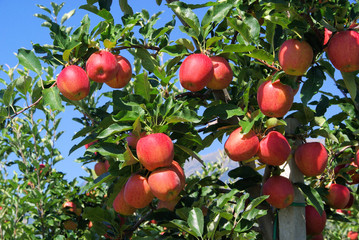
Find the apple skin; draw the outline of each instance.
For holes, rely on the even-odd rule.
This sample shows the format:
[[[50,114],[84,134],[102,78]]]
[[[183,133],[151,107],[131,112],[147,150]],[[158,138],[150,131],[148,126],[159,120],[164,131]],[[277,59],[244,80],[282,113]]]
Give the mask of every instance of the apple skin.
[[[182,189],[182,184],[180,178],[176,172],[176,171],[170,168],[159,168],[152,172],[148,178],[148,183],[153,194],[156,197],[160,200],[165,201],[169,201],[173,200],[178,196]]]
[[[169,169],[174,170],[177,174],[181,182],[181,190],[184,189],[186,179],[185,174],[183,169],[177,161],[173,160],[172,164],[167,168],[171,168]]]
[[[90,87],[90,82],[85,70],[78,66],[74,65],[71,65],[64,68],[60,73],[57,78],[56,83],[59,90],[63,96],[70,100],[77,101],[82,99],[89,95]]]
[[[354,161],[358,167],[359,165],[359,148],[356,152],[356,157],[355,155]]]
[[[152,171],[160,167],[166,167],[171,165],[174,157],[174,148],[172,140],[166,134],[162,133],[153,133],[139,139],[136,147],[136,151],[139,161],[147,170]]]
[[[133,148],[136,149],[137,143],[139,139],[147,135],[147,133],[146,132],[142,132],[141,131],[140,136],[136,136],[131,132],[130,132],[128,137],[126,139],[128,146]]]
[[[63,225],[66,230],[76,230],[76,229],[78,225],[77,223],[72,220],[67,220],[63,222]]]
[[[137,209],[131,206],[125,201],[124,196],[124,187],[123,187],[116,197],[113,202],[113,207],[116,212],[123,215],[128,216],[133,214],[136,210]]]
[[[305,207],[306,225],[306,234],[309,235],[315,235],[319,234],[324,230],[326,222],[326,214],[324,210],[323,210],[322,214],[318,214],[320,213],[313,207],[314,206],[308,205]]]
[[[287,114],[291,107],[293,103],[294,97],[294,93],[293,89],[289,86],[281,83],[280,80],[277,80],[272,83],[271,80],[267,80],[260,85],[257,92],[257,101],[260,109],[263,114],[269,117],[274,117],[278,118],[282,117]]]
[[[119,55],[115,55],[115,57],[119,66],[119,69],[117,73],[115,78],[114,78],[109,81],[105,82],[106,84],[112,88],[118,89],[121,88],[125,87],[128,84],[132,77],[132,68],[130,62],[124,57]]]
[[[323,173],[327,165],[328,159],[328,155],[327,151],[323,145],[319,142],[311,142],[300,145],[296,150],[295,153],[295,160],[296,164],[299,169],[304,175],[309,177],[311,176],[315,176],[319,175]]]
[[[214,57],[210,57],[210,58],[212,62],[214,71],[213,77],[206,86],[210,89],[216,90],[219,90],[227,88],[230,84],[233,78],[233,72],[228,62],[225,58],[218,56],[212,56]]]
[[[108,172],[109,167],[109,163],[107,159],[105,162],[97,162],[94,167],[94,170],[97,176],[99,176],[107,172]]]
[[[322,50],[326,51],[328,50],[328,46],[327,46],[329,41],[332,36],[333,32],[332,34],[332,31],[331,31],[326,28],[324,30],[324,38],[323,45],[324,49]]]
[[[358,184],[359,182],[359,173],[356,172],[358,168],[358,166],[356,162],[352,162],[347,166],[351,166],[350,165],[355,167],[355,169],[353,169],[347,172],[350,176],[352,180],[352,182],[348,183],[352,185],[354,184]]]
[[[355,31],[351,30],[346,30],[348,31],[343,31],[335,33],[331,38],[329,42],[327,51],[328,57],[331,62],[335,68],[343,72],[351,72],[359,70],[359,33]]]
[[[284,42],[281,46],[278,55],[278,59],[281,66],[284,72],[289,75],[300,76],[305,74],[305,73],[311,65],[313,60],[313,51],[311,46],[305,41],[301,41],[294,39],[289,39]]]
[[[276,131],[271,131],[260,141],[259,145],[259,149],[257,155],[259,156],[259,160],[264,163],[269,165],[278,166],[279,166],[286,162],[291,152],[291,148],[286,138],[280,133]]]
[[[293,202],[294,198],[294,190],[293,186],[291,182],[288,178],[281,176],[272,176],[263,184],[262,191],[263,195],[269,195],[269,196],[266,200],[269,204],[279,209],[288,207]]]
[[[179,73],[179,80],[182,87],[190,91],[194,92],[202,90],[210,81],[213,77],[214,71],[212,62],[210,58],[204,54],[191,54],[184,60],[180,68]]]
[[[359,233],[354,231],[349,231],[347,235],[347,237],[351,240],[357,240],[359,235]]]
[[[347,208],[351,208],[354,202],[354,197],[352,193],[350,193],[350,195],[349,200],[347,204],[344,208],[347,209]],[[348,212],[350,212],[349,210]]]
[[[124,189],[124,200],[131,206],[138,209],[143,208],[149,205],[152,201],[154,197],[152,192],[151,191],[149,184],[146,178],[138,174],[133,174],[127,181],[127,182]]]
[[[158,202],[157,209],[165,208],[169,210],[170,211],[174,211],[175,207],[179,201],[181,199],[178,197],[170,201],[166,201],[160,200]]]
[[[241,133],[243,127],[239,127],[231,133],[225,143],[224,147],[225,151],[230,159],[234,161],[242,161],[247,160],[251,158],[258,152],[259,148],[259,140],[257,136],[253,130],[251,130],[246,134]]]
[[[310,240],[324,240],[323,235],[321,234],[317,234],[319,235],[312,236],[309,238],[306,239]]]
[[[76,212],[77,207],[75,203],[71,201],[67,201],[62,204],[62,208],[67,210],[68,211],[72,212]]]
[[[119,70],[119,66],[117,62],[116,57],[111,53],[107,51],[103,50],[94,53],[89,57],[86,63],[86,71],[90,79],[96,82],[101,83],[107,82],[115,78],[117,73]]]
[[[350,198],[350,192],[348,188],[346,186],[333,183],[335,184],[331,184],[328,191],[327,200],[329,206],[335,209],[344,209],[349,202]]]

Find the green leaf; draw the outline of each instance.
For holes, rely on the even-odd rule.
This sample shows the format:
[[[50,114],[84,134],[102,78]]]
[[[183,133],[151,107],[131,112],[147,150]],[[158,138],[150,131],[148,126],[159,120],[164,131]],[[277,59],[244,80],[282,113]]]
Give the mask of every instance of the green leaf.
[[[224,194],[218,199],[216,203],[217,207],[223,208],[235,195],[236,194],[240,191],[236,189],[232,189],[229,193]]]
[[[50,88],[47,88],[43,90],[43,95],[44,105],[49,105],[52,110],[55,111],[55,110],[64,111],[65,109],[63,105],[62,104],[62,100],[60,96],[60,92],[59,92],[58,88],[54,87]]]
[[[235,105],[231,104],[219,104],[208,108],[204,111],[203,116],[207,119],[211,119],[217,117],[217,116],[221,118],[222,119],[228,119],[234,116],[242,116],[245,114],[241,108]]]
[[[197,160],[204,166],[205,166],[203,161],[199,155],[199,154],[192,150],[184,146],[177,144],[174,146],[178,147],[183,151],[189,155]]]
[[[7,106],[11,105],[13,102],[13,98],[14,86],[13,82],[9,84],[6,89],[2,97],[3,99],[4,105]]]
[[[253,16],[249,14],[244,14],[246,15],[241,18],[243,19],[239,19],[235,17],[231,17],[227,18],[228,25],[230,25],[233,29],[237,31],[247,43],[256,42],[258,41],[260,30],[260,26],[257,19],[253,17]]]
[[[209,38],[206,42],[206,48],[208,48],[213,44],[217,42],[218,42],[223,39],[223,37],[215,36],[216,37]]]
[[[302,102],[306,105],[312,98],[315,94],[317,94],[319,90],[322,86],[325,79],[325,77],[324,73],[320,67],[312,67],[307,73],[306,78],[307,76],[307,79],[304,83],[301,90],[301,98]]]
[[[124,13],[129,15],[133,15],[133,11],[131,7],[129,5],[127,0],[119,0],[119,4],[121,9]]]
[[[184,46],[191,51],[194,51],[194,46],[190,40],[185,38],[182,38],[178,39],[174,42],[176,43]]]
[[[201,209],[197,208],[193,208],[189,213],[189,215],[187,221],[188,224],[191,229],[196,233],[197,237],[202,237],[204,228],[204,217]]]
[[[309,204],[314,206],[319,213],[322,213],[324,209],[324,205],[320,195],[317,190],[303,183],[295,183],[303,193],[307,196]]]
[[[150,101],[151,86],[148,80],[147,72],[145,72],[143,73],[135,76],[134,86],[135,94],[136,94],[141,96],[148,101]]]
[[[222,21],[227,15],[232,8],[233,8],[233,4],[223,2],[219,4],[211,7],[206,13],[203,18],[201,24],[202,28],[204,28],[210,24],[212,24],[216,25]]]
[[[237,53],[245,52],[249,52],[255,50],[255,46],[251,45],[237,44],[235,44],[225,45],[222,52],[224,53],[228,53],[239,52]]]
[[[251,52],[247,54],[246,55],[253,58],[257,59],[262,60],[271,64],[273,63],[274,59],[273,55],[263,49],[256,49]]]
[[[153,58],[147,50],[142,48],[137,48],[139,49],[136,49],[135,53],[141,60],[142,65],[146,70],[150,72],[154,72],[155,71],[155,67],[158,67],[159,65],[157,61]]]
[[[121,124],[117,123],[113,123],[102,131],[100,133],[98,136],[99,139],[106,138],[109,136],[114,134],[117,133],[130,130],[132,129],[132,126],[130,125]]]
[[[229,177],[234,178],[245,178],[261,176],[258,172],[249,166],[242,166],[238,167],[229,171],[228,174]]]
[[[31,84],[32,82],[32,78],[29,76],[21,76],[17,79],[16,80],[15,85],[18,90],[23,94],[26,95],[26,94],[30,89]]]
[[[196,112],[187,108],[184,108],[180,110],[173,113],[166,117],[166,121],[167,123],[171,123],[188,122],[197,123],[201,121],[201,119],[197,114]]]
[[[172,46],[167,46],[163,48],[162,48],[160,52],[164,52],[167,53],[172,56],[182,56],[188,54],[187,48],[185,46],[181,45],[170,45]]]
[[[23,49],[19,49],[17,55],[18,60],[19,58],[19,63],[24,66],[24,67],[33,71],[39,75],[43,74],[42,73],[42,67],[39,58],[30,50]]]
[[[156,3],[159,7],[161,5],[162,1],[163,0],[156,0]]]
[[[196,237],[197,235],[197,233],[195,231],[188,227],[186,222],[182,220],[176,219],[175,219],[170,222],[170,224],[176,225],[174,226],[177,227],[181,230],[186,232]]]
[[[197,36],[198,37],[200,33],[199,29],[200,23],[199,25],[199,20],[196,14],[184,3],[179,1],[176,1],[169,4],[168,5],[173,11],[173,12],[185,21],[188,25],[195,33]]]
[[[62,26],[64,22],[74,15],[76,10],[74,10],[76,9],[72,10],[69,12],[63,15],[61,19],[61,24]]]
[[[354,72],[341,72],[346,87],[354,103],[356,98],[357,93],[356,78],[356,73]]]

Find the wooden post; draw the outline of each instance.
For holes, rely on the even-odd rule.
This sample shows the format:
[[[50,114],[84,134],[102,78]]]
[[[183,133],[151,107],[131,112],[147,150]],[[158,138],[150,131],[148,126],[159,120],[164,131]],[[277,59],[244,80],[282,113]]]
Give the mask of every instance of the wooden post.
[[[278,215],[279,219],[279,240],[306,240],[305,210],[305,206],[290,206],[280,210]],[[284,172],[282,175],[290,179],[294,183],[304,183],[304,176],[297,167],[294,158],[294,152],[292,149],[292,153]],[[294,133],[299,124],[297,120],[293,118],[294,119],[286,119],[287,124],[286,133],[290,135],[296,134]],[[295,193],[294,202],[302,204],[305,203],[305,199],[299,189],[295,187]],[[301,142],[297,139],[292,148],[301,144]]]

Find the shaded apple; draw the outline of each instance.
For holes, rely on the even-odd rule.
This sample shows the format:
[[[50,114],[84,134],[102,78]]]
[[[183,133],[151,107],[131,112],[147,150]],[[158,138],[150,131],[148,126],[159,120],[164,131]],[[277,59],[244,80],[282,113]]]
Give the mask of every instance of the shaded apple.
[[[75,212],[77,208],[76,204],[74,202],[70,201],[67,200],[67,201],[62,204],[62,208],[65,210],[69,211],[70,212]]]
[[[277,208],[285,208],[289,206],[293,202],[294,198],[294,189],[292,184],[288,178],[281,176],[272,176],[263,184],[262,191],[263,195],[269,195],[269,196],[266,200],[269,204]]]
[[[291,152],[291,148],[286,138],[280,133],[276,131],[271,131],[260,141],[259,145],[259,149],[257,154],[259,158],[260,161],[266,164],[275,166],[279,166],[286,162]]]
[[[306,176],[316,176],[322,174],[327,166],[328,158],[328,154],[326,148],[319,142],[311,142],[300,145],[296,150],[295,153],[295,161],[297,166],[302,173]]]
[[[242,161],[247,160],[251,158],[258,152],[259,146],[259,140],[257,136],[253,130],[250,130],[247,134],[243,134],[242,131],[242,127],[239,127],[231,133],[225,143],[224,147],[225,151],[230,159],[234,161]]]
[[[324,240],[323,235],[321,234],[317,234],[319,235],[310,236],[306,239],[310,240]]]
[[[78,225],[77,223],[72,220],[65,220],[63,223],[64,228],[67,230],[76,230],[76,229]]]
[[[170,201],[176,198],[181,191],[182,189],[182,184],[179,176],[176,171],[169,167],[165,168],[159,168],[152,172],[148,178],[148,183],[153,194],[156,197],[160,200],[166,201]]]
[[[321,214],[312,206],[311,205],[307,205],[305,208],[306,224],[306,231],[307,235],[315,235],[319,234],[324,230],[326,222],[326,214],[324,210],[323,211]]]
[[[146,132],[142,132],[141,131],[140,136],[136,136],[134,133],[130,132],[128,137],[126,139],[128,146],[132,147],[132,148],[136,149],[137,143],[139,139],[145,136],[146,136],[147,133]]]
[[[88,75],[89,78],[94,81],[99,83],[103,83],[111,80],[115,78],[117,73],[119,70],[119,66],[117,62],[116,57],[111,53],[107,51],[103,50],[94,53],[89,57],[86,63],[86,71]]]
[[[313,59],[313,51],[311,47],[308,42],[304,41],[300,41],[296,39],[289,39],[284,42],[281,46],[279,50],[278,57],[279,62],[284,72],[289,75],[293,75],[297,76],[304,75],[312,63]]]
[[[169,210],[170,211],[174,211],[175,207],[179,201],[180,199],[180,197],[178,197],[170,201],[167,201],[159,200],[157,205],[157,209],[165,208]]]
[[[116,197],[113,202],[113,207],[116,212],[121,214],[124,215],[132,215],[136,210],[137,209],[131,206],[125,201],[124,196],[124,187],[123,187]]]
[[[182,87],[188,90],[193,92],[202,90],[210,81],[213,77],[214,71],[212,62],[210,58],[204,54],[191,54],[184,60],[179,70],[179,80]]]
[[[341,31],[334,34],[331,38],[329,42],[327,51],[328,57],[331,62],[335,68],[343,72],[351,72],[359,70],[359,33],[353,30],[349,30],[345,31]]]
[[[154,197],[152,193],[148,182],[147,179],[139,174],[133,174],[127,181],[127,182],[124,188],[124,200],[131,206],[135,208],[143,208],[147,206],[152,202],[153,198]]]
[[[114,78],[109,81],[105,82],[107,85],[113,88],[122,88],[126,86],[131,79],[132,77],[132,68],[130,63],[125,57],[118,55],[114,55],[116,59],[119,66],[119,68],[115,78]]]
[[[210,57],[210,58],[212,62],[214,71],[213,76],[209,82],[208,81],[207,87],[214,90],[219,90],[227,88],[230,84],[233,78],[233,72],[228,62],[225,58],[218,56],[212,56],[214,57]]]
[[[94,167],[94,170],[97,176],[99,176],[107,172],[108,172],[109,166],[110,166],[108,160],[103,161],[105,162],[100,161],[102,162],[97,162]]]
[[[327,200],[329,206],[335,209],[342,209],[346,207],[349,202],[350,198],[350,193],[349,189],[345,186],[340,184],[336,184],[334,183],[332,184],[331,184],[328,191]]]
[[[282,117],[287,114],[291,107],[293,103],[294,97],[294,92],[292,88],[288,85],[282,84],[279,79],[273,82],[271,80],[267,80],[260,85],[257,92],[257,101],[260,109],[263,114],[269,117],[274,117],[278,118]]]
[[[174,157],[174,148],[172,140],[166,134],[162,133],[153,133],[139,139],[137,143],[136,150],[137,155],[140,162],[144,167],[150,171],[152,171],[160,167],[166,167],[171,165]]]
[[[184,187],[186,182],[185,183],[186,179],[185,174],[183,169],[177,161],[173,160],[172,164],[167,168],[169,168],[175,171],[179,177],[179,178],[181,182],[181,191]]]
[[[71,65],[64,68],[60,73],[57,78],[56,83],[59,90],[63,96],[70,100],[76,101],[84,98],[89,95],[90,87],[90,82],[85,70],[78,66],[74,65]]]
[[[347,209],[347,208],[351,208],[353,204],[355,199],[354,198],[354,197],[352,193],[350,193],[349,200],[347,204],[344,208]]]
[[[327,46],[330,39],[333,33],[329,29],[325,28],[324,31],[324,38],[323,45],[324,49],[322,50],[326,51],[328,50],[328,46]]]

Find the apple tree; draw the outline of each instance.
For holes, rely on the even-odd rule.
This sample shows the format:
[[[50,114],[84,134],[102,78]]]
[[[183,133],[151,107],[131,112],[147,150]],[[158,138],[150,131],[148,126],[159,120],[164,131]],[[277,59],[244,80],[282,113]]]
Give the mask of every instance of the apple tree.
[[[84,234],[89,239],[304,239],[341,239],[350,231],[357,231],[357,192],[359,155],[358,150],[358,106],[359,35],[357,31],[358,5],[351,1],[306,1],[302,0],[280,1],[248,1],[228,0],[195,4],[189,1],[159,0],[153,1],[151,10],[134,11],[135,4],[124,0],[114,3],[110,0],[89,0],[78,7],[86,13],[77,27],[65,26],[66,21],[75,14],[75,10],[59,16],[63,4],[39,5],[40,13],[35,15],[45,21],[42,26],[48,28],[52,42],[44,45],[34,43],[31,50],[19,49],[17,56],[19,60],[18,78],[10,78],[2,92],[1,124],[14,131],[21,131],[16,123],[20,114],[25,119],[37,109],[45,113],[48,119],[54,112],[74,109],[78,114],[74,120],[84,126],[72,137],[79,142],[71,148],[70,153],[86,145],[87,152],[78,161],[83,163],[98,162],[98,178],[84,177],[88,181],[82,192],[100,191],[105,194],[100,202],[84,209],[80,220],[91,221],[93,227]],[[219,142],[224,155],[216,163],[205,163],[200,154],[203,150],[214,148]],[[185,176],[183,165],[192,161],[200,161],[204,172]],[[227,158],[238,163],[237,167],[228,170],[223,167],[223,161]],[[162,11],[171,11],[174,16],[169,19],[161,19]],[[38,130],[27,127],[28,134],[35,134]],[[20,169],[29,160],[25,158],[23,163],[17,162]],[[94,24],[91,19],[101,19]],[[56,184],[54,178],[49,184]]]

